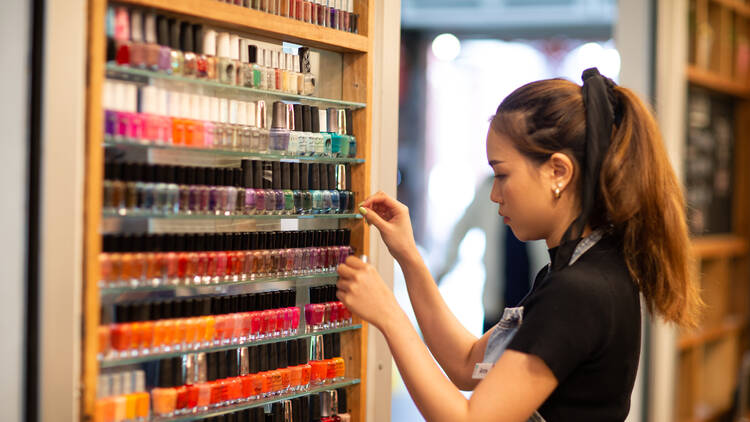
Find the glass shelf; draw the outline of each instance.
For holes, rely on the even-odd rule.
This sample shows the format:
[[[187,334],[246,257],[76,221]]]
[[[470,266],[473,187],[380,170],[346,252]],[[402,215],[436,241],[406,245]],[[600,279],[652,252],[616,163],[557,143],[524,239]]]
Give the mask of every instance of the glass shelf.
[[[135,219],[155,219],[178,220],[220,220],[224,221],[229,220],[283,220],[288,219],[292,220],[309,219],[362,219],[362,214],[323,214],[301,215],[231,215],[227,216],[223,215],[207,214],[167,214],[150,212],[130,211],[126,214],[122,214],[112,211],[102,211],[102,218]]]
[[[354,324],[349,326],[317,331],[312,333],[303,333],[292,336],[283,337],[260,340],[238,344],[202,348],[195,350],[180,351],[165,353],[152,354],[129,358],[112,358],[100,360],[100,368],[110,368],[137,364],[181,356],[193,353],[204,353],[239,349],[244,347],[283,342],[292,340],[312,337],[325,334],[338,333],[358,330],[362,328],[362,324]]]
[[[264,96],[276,98],[284,100],[290,100],[314,104],[324,104],[332,106],[341,106],[356,109],[366,108],[366,103],[354,102],[301,95],[259,89],[228,85],[216,82],[199,79],[191,78],[146,70],[127,67],[108,63],[106,66],[106,76],[110,78],[130,81],[138,83],[148,83],[148,79],[155,78],[193,85],[199,87],[206,87],[214,89],[218,91],[236,94],[251,94],[259,97]]]
[[[243,151],[193,147],[178,145],[147,143],[143,143],[133,139],[115,140],[111,137],[105,136],[103,146],[108,147],[123,147],[133,149],[140,149],[163,150],[216,155],[240,158],[254,158],[269,161],[305,162],[328,163],[347,163],[360,164],[366,161],[363,159],[355,158],[333,157],[286,155],[267,153],[256,153]]]
[[[202,420],[208,417],[224,415],[244,410],[263,406],[274,403],[306,396],[310,396],[318,393],[359,384],[360,380],[356,378],[349,378],[338,382],[314,387],[302,392],[297,392],[267,399],[257,400],[250,403],[235,405],[193,414],[167,418],[152,417],[151,422],[182,422]]]
[[[210,284],[172,285],[150,286],[101,287],[100,292],[101,296],[136,292],[169,291],[180,289],[201,289],[232,286],[238,286],[274,282],[294,282],[317,281],[338,279],[338,274],[335,272],[323,272],[314,274],[295,276],[263,277],[242,281],[233,281]]]

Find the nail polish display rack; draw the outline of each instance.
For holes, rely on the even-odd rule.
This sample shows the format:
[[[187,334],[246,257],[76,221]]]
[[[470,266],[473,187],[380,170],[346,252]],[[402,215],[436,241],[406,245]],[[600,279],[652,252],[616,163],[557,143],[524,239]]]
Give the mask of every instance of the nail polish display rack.
[[[273,161],[352,164],[352,187],[357,202],[369,194],[371,139],[373,17],[376,0],[356,1],[354,13],[359,16],[359,33],[341,31],[212,0],[89,0],[87,127],[84,317],[82,418],[94,420],[97,412],[97,380],[100,372],[155,364],[161,359],[185,357],[190,354],[229,351],[246,347],[272,344],[336,333],[341,336],[341,356],[346,362],[346,376],[331,383],[273,397],[211,409],[204,412],[165,417],[152,414],[147,421],[189,421],[221,416],[344,387],[348,393],[348,409],[353,421],[363,421],[365,413],[367,326],[355,317],[351,325],[307,331],[304,318],[297,333],[283,337],[265,338],[233,344],[123,357],[99,357],[97,332],[102,315],[116,303],[166,297],[189,297],[203,294],[226,295],[286,288],[297,289],[297,307],[311,301],[306,292],[310,286],[334,284],[337,277],[334,271],[308,275],[266,276],[246,280],[193,285],[101,285],[99,264],[103,233],[205,233],[226,231],[331,229],[346,228],[351,230],[351,246],[357,254],[368,254],[369,237],[359,214],[265,215],[193,215],[140,212],[102,212],[102,191],[105,161],[132,161],[174,165],[232,167],[241,159]],[[356,156],[345,157],[264,153],[236,149],[148,143],[135,139],[106,137],[104,129],[102,93],[105,79],[138,85],[159,84],[177,89],[199,90],[216,96],[251,101],[284,101],[325,108],[349,109],[353,111],[353,129],[358,144]],[[337,56],[321,73],[327,85],[341,87],[312,96],[238,86],[107,63],[105,55],[106,11],[109,6],[131,7],[176,19],[255,36],[266,42],[291,42],[323,51],[327,57]]]

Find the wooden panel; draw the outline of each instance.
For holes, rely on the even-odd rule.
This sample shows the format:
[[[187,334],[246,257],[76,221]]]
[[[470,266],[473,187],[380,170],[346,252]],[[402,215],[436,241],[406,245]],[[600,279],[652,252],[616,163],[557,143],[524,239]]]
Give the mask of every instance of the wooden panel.
[[[722,56],[724,52],[722,48],[723,40],[722,22],[721,15],[724,8],[717,4],[713,3],[709,3],[708,10],[708,24],[710,25],[712,36],[712,41],[710,55],[710,59],[708,69],[715,73],[722,74],[721,64]]]
[[[732,11],[726,7],[719,7],[717,12],[719,25],[716,31],[718,38],[718,52],[719,56],[718,65],[719,74],[723,77],[732,79],[733,73],[734,42],[733,31],[733,26]]]
[[[676,382],[676,413],[675,415],[678,420],[686,420],[691,418],[693,413],[693,404],[695,401],[693,394],[693,387],[695,383],[695,370],[693,364],[693,355],[697,353],[695,349],[691,349],[679,354],[678,361],[678,382]]]
[[[734,11],[740,15],[747,17],[750,16],[750,6],[749,6],[741,1],[735,0],[712,0],[714,3],[719,4]]]
[[[715,341],[722,338],[730,336],[736,336],[738,332],[747,328],[748,322],[746,318],[729,316],[717,324],[701,328],[697,330],[685,333],[681,335],[678,344],[679,350],[686,350],[690,348],[697,347],[705,343]]]
[[[299,21],[292,19],[213,0],[117,0],[118,3],[127,4],[159,9],[182,15],[191,16],[207,22],[211,22],[225,28],[245,31],[286,41],[299,43],[308,46],[343,52],[368,52],[368,38],[362,35],[349,33]]]
[[[735,133],[734,160],[735,172],[733,180],[734,186],[733,216],[734,232],[745,239],[750,239],[750,101],[743,101],[736,104],[735,125],[736,123]]]
[[[84,233],[84,286],[83,298],[84,302],[83,339],[83,375],[82,414],[93,421],[95,409],[96,389],[98,370],[98,339],[97,332],[99,324],[100,308],[98,282],[100,278],[98,260],[101,249],[101,237],[99,231],[102,205],[103,155],[102,142],[103,133],[102,92],[105,58],[105,22],[106,0],[91,0],[89,4],[88,45],[86,140],[86,167],[85,190]]]
[[[725,257],[734,257],[744,255],[748,253],[748,241],[743,237],[731,234],[723,235],[710,235],[691,238],[691,243],[695,256],[700,259],[711,259]]]
[[[697,86],[700,86],[717,92],[744,99],[750,98],[750,91],[745,83],[740,83],[736,81],[719,76],[713,72],[708,71],[695,66],[688,66],[686,75],[689,82]]]
[[[720,258],[712,260],[704,261],[702,268],[702,297],[706,305],[703,321],[706,326],[713,326],[721,322],[723,317],[728,314],[729,310],[728,302],[729,302],[730,271],[728,258]]]
[[[710,408],[726,410],[730,408],[736,383],[738,367],[738,346],[736,336],[729,336],[729,337],[707,345],[705,350],[703,366],[703,380],[705,384],[703,391],[703,401]]]

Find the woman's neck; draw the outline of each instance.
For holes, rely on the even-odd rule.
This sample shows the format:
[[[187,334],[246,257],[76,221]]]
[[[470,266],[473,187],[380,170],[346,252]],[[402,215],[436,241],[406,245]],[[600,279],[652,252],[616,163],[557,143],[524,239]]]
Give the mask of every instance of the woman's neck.
[[[572,220],[566,224],[561,224],[556,227],[551,235],[547,236],[545,240],[547,245],[548,249],[551,249],[559,246],[562,240],[563,236],[573,220]],[[585,238],[592,232],[591,228],[587,225],[586,225],[583,230],[581,237]]]

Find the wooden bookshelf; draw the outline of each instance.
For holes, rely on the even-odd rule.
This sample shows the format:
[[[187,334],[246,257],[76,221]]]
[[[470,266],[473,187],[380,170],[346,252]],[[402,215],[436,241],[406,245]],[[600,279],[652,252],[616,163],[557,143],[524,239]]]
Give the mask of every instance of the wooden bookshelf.
[[[733,405],[740,357],[748,347],[746,343],[750,318],[750,259],[748,213],[750,203],[748,156],[750,126],[747,122],[750,108],[750,5],[737,0],[690,0],[688,22],[689,50],[685,73],[689,87],[699,88],[708,95],[726,99],[726,103],[731,105],[729,116],[733,122],[731,209],[727,211],[732,225],[728,232],[699,235],[691,239],[696,271],[699,275],[701,293],[706,307],[699,328],[681,331],[676,346],[678,377],[676,385],[675,421],[716,421],[725,417]],[[708,127],[699,129],[707,133]]]
[[[101,250],[102,196],[104,157],[104,129],[102,119],[102,95],[106,61],[105,14],[109,4],[131,6],[158,11],[163,14],[176,17],[278,42],[292,42],[305,46],[342,54],[341,74],[335,78],[341,81],[342,101],[364,103],[366,107],[353,110],[353,126],[358,145],[357,158],[365,161],[353,167],[352,189],[358,202],[370,194],[373,85],[373,53],[374,37],[379,35],[373,33],[375,0],[356,0],[354,13],[359,14],[359,34],[335,30],[214,0],[88,0],[88,37],[86,147],[86,173],[84,253],[85,257],[83,298],[84,302],[81,419],[93,421],[95,413],[97,377],[99,370],[97,330],[100,324],[99,257]],[[341,351],[347,365],[347,378],[360,380],[348,387],[348,406],[354,422],[365,421],[367,378],[367,324],[355,318],[355,324],[361,324],[362,328],[342,334]],[[351,243],[357,254],[369,254],[369,232],[360,218],[340,222],[339,227],[352,229]]]

